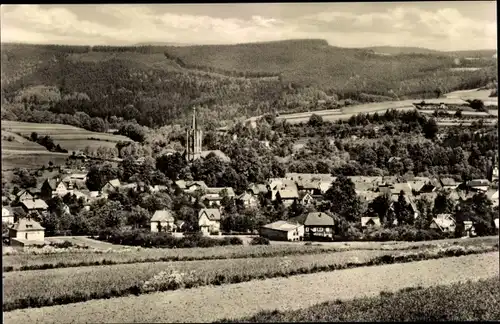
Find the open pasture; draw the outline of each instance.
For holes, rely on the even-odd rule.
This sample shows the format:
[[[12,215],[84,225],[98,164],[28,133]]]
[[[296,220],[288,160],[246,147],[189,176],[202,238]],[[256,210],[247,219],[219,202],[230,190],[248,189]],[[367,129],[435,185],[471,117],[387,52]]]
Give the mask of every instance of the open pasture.
[[[140,287],[143,283],[162,271],[174,270],[186,274],[194,272],[189,281],[197,286],[209,285],[216,282],[225,283],[285,275],[293,270],[310,269],[301,273],[309,273],[314,267],[329,266],[344,266],[350,263],[364,263],[383,255],[395,254],[396,252],[373,250],[371,251],[351,251],[280,257],[215,260],[170,262],[158,262],[112,265],[99,266],[11,272],[4,273],[4,305],[15,305],[17,301],[27,298],[40,299],[50,298],[55,299],[70,295],[84,295],[94,300],[98,296],[107,296],[112,289],[120,296],[131,291],[133,287]],[[19,307],[9,306],[10,309]]]
[[[22,151],[16,150],[12,151],[2,148],[2,170],[11,170],[17,168],[37,169],[43,166],[48,166],[49,162],[51,162],[55,165],[62,165],[66,162],[68,155],[64,153],[56,153],[45,151]]]
[[[23,253],[3,256],[3,267],[18,270],[24,267],[39,267],[44,265],[72,267],[85,264],[92,265],[96,263],[103,264],[119,264],[164,261],[179,261],[200,260],[223,259],[268,257],[309,254],[316,254],[329,251],[334,251],[334,247],[310,245],[312,246],[306,246],[302,245],[279,245],[257,246],[222,246],[206,248],[162,249],[129,248],[124,250],[118,250],[114,244],[112,247],[106,246],[100,248],[108,248],[105,253],[99,253],[82,250],[81,252],[69,253],[62,252],[58,253],[37,254]],[[67,240],[73,243],[85,244],[83,240],[75,241]],[[88,243],[87,246],[95,247]]]
[[[121,141],[133,141],[126,136],[103,133],[93,132],[85,130],[84,129],[72,126],[60,124],[51,124],[31,123],[11,121],[1,121],[2,130],[5,130],[25,136],[30,136],[32,132],[35,132],[42,136],[48,135],[55,140],[88,140],[94,138],[104,141],[118,142]]]
[[[405,322],[454,321],[497,321],[500,317],[500,286],[498,278],[489,278],[477,282],[471,281],[425,288],[419,287],[410,287],[394,293],[381,292],[380,296],[360,298],[344,302],[340,300],[327,302],[303,309],[292,311],[268,311],[259,313],[249,318],[221,321],[228,323],[303,322],[317,321],[334,322],[382,322],[386,321]]]
[[[2,130],[2,141],[1,139],[2,150],[17,151],[33,151],[48,152],[46,148],[39,144],[26,139],[18,134],[7,131]]]
[[[498,275],[498,252],[397,264],[384,265],[293,276],[285,278],[277,278],[226,285],[204,287],[101,300],[93,300],[76,304],[48,307],[16,310],[4,313],[4,320],[8,323],[67,323],[71,322],[106,323],[112,318],[114,322],[140,323],[209,322],[230,318],[240,318],[250,316],[262,311],[291,311],[305,308],[321,303],[339,299],[344,301],[360,297],[378,296],[381,291],[396,291],[409,287],[427,287],[457,283],[462,281],[487,279]]]

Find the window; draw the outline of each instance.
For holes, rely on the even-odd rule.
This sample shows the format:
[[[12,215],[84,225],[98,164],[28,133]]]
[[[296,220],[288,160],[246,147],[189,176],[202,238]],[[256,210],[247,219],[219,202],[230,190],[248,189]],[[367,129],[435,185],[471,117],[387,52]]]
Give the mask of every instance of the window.
[[[317,230],[319,232],[323,232],[323,228],[322,227],[318,227]]]
[[[309,227],[306,227],[305,230],[307,232],[309,232]]]
[[[325,227],[325,232],[331,232],[331,228],[327,227],[326,229]]]
[[[31,228],[34,227],[30,224],[27,224],[26,227],[27,228]]]
[[[25,239],[28,239],[28,233],[25,233]]]

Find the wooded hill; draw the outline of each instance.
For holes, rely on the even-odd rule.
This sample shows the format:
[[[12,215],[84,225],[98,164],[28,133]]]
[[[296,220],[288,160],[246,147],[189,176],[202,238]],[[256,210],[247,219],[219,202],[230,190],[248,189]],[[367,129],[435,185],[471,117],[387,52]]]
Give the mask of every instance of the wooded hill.
[[[140,124],[153,127],[187,120],[193,105],[200,106],[201,117],[206,119],[225,120],[277,111],[292,112],[314,109],[320,99],[328,103],[347,98],[360,101],[372,101],[435,97],[437,89],[442,93],[449,91],[482,87],[496,79],[496,60],[484,59],[474,63],[483,69],[475,71],[449,70],[456,66],[453,56],[440,54],[418,54],[378,55],[366,49],[352,49],[330,46],[324,40],[292,40],[272,42],[229,45],[110,47],[2,44],[2,95],[6,104],[2,108],[2,118],[24,120],[28,114],[33,119],[33,111],[56,114],[82,111],[93,117],[107,118],[114,116],[137,120]],[[29,89],[39,86],[55,88],[60,93],[47,100]]]

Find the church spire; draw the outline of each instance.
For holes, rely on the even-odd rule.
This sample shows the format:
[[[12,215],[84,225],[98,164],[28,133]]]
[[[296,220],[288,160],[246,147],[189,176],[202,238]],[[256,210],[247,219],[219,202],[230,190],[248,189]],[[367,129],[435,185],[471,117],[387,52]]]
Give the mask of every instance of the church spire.
[[[197,129],[196,120],[196,107],[193,107],[193,114],[192,129],[195,130]]]

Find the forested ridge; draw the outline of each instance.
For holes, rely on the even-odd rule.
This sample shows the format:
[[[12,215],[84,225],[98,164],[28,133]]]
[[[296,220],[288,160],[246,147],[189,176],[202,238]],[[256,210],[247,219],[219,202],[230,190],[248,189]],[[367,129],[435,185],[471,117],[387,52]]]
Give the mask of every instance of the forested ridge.
[[[483,59],[474,63],[483,69],[475,71],[451,71],[456,65],[452,56],[441,54],[406,54],[386,56],[376,55],[367,50],[332,47],[322,40],[293,40],[276,42],[209,46],[145,46],[129,47],[2,44],[2,119],[41,122],[68,122],[72,113],[79,112],[107,121],[113,116],[136,121],[143,126],[158,127],[166,124],[183,123],[189,119],[192,107],[197,106],[201,120],[221,121],[276,112],[295,112],[316,109],[318,100],[325,102],[328,109],[340,99],[352,99],[360,102],[435,97],[437,93],[487,86],[496,80],[496,62],[492,59]],[[40,91],[40,86],[49,87],[51,91]]]

